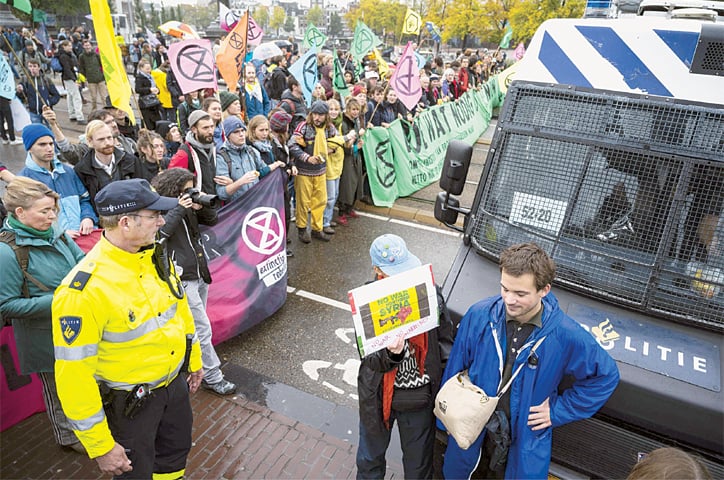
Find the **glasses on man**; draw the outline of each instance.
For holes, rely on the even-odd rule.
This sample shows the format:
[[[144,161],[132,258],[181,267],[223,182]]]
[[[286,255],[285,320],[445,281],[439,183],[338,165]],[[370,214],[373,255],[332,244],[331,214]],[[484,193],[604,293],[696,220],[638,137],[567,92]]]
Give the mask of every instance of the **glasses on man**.
[[[154,221],[158,221],[162,216],[161,212],[156,212],[155,214],[151,215],[131,214],[127,215],[133,217],[138,217],[150,219]]]

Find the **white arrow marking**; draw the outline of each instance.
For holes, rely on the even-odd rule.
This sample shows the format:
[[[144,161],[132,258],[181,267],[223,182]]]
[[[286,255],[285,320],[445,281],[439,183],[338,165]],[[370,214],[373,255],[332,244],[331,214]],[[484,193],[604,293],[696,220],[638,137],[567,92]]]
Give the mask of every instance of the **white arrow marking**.
[[[343,364],[338,363],[333,367],[339,370],[343,370],[343,381],[348,384],[355,387],[357,386],[357,376],[361,361],[353,359],[349,359]]]
[[[322,384],[323,385],[330,389],[339,394],[343,394],[345,393],[344,390],[338,388],[325,381],[323,381]]]
[[[331,362],[322,361],[316,360],[310,360],[303,363],[303,369],[304,373],[308,375],[311,379],[316,381],[319,379],[319,375],[318,370],[323,368],[327,368],[331,366]]]
[[[353,341],[348,335],[348,334],[352,333],[352,338],[354,338],[354,328],[339,328],[335,330],[335,335],[343,341],[348,344],[352,342]]]

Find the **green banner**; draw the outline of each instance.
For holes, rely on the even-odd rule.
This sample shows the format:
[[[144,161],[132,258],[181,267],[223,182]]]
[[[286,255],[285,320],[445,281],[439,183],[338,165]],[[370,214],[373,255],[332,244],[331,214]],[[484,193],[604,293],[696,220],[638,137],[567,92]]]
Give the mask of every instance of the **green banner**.
[[[493,77],[479,90],[468,91],[457,100],[426,109],[411,122],[399,119],[394,121],[388,128],[376,127],[368,129],[364,136],[363,150],[373,199],[376,206],[390,207],[398,197],[408,196],[439,179],[449,141],[455,139],[460,140],[472,145],[482,135],[489,125],[493,109],[502,104],[503,96],[499,89],[497,77]]]

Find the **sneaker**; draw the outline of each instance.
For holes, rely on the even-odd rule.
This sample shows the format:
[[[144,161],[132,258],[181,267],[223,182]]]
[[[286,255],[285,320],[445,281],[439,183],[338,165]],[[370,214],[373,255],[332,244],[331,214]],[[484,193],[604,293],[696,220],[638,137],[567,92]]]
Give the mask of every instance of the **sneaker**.
[[[212,384],[210,384],[203,380],[201,386],[205,389],[213,392],[219,395],[229,395],[235,393],[237,387],[234,383],[230,382],[225,379],[220,380],[222,381]]]
[[[8,143],[11,145],[16,145],[23,144],[23,141],[19,139],[14,139],[16,140],[12,140]]]
[[[338,226],[338,223],[335,221],[333,219],[330,223],[330,226],[333,227],[333,228]]]
[[[324,242],[329,242],[331,238],[331,237],[322,231],[317,231],[313,230],[311,233],[311,237]]]
[[[10,143],[11,142],[7,139],[3,139],[2,142],[2,143],[6,145]]]
[[[350,210],[347,215],[351,218],[358,218],[359,216],[357,212],[353,210]]]
[[[346,215],[344,214],[339,215],[339,216],[337,220],[337,224],[344,226],[348,226],[348,219]]]
[[[331,235],[335,234],[335,231],[333,227],[331,226],[327,226],[323,228],[323,232],[326,234]]]
[[[72,117],[68,119],[72,122],[76,122],[77,120],[76,118]]]
[[[88,121],[80,119],[82,120],[77,120],[77,124],[80,125],[87,125],[87,122]]]
[[[304,229],[300,228],[298,230],[298,236],[300,241],[306,244],[312,243],[311,242],[311,237],[309,232],[305,227]]]
[[[286,253],[287,258],[290,258],[294,256],[294,254],[292,250],[288,249],[287,248]]]

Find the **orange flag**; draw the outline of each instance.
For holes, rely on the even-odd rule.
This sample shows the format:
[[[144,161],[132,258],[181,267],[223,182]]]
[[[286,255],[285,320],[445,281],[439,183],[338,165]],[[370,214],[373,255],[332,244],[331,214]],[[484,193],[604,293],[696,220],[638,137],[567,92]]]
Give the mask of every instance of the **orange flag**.
[[[242,76],[242,69],[247,47],[247,35],[249,15],[247,10],[233,29],[226,37],[222,43],[216,58],[217,67],[222,77],[226,82],[228,90],[232,92],[236,92],[239,80]]]

